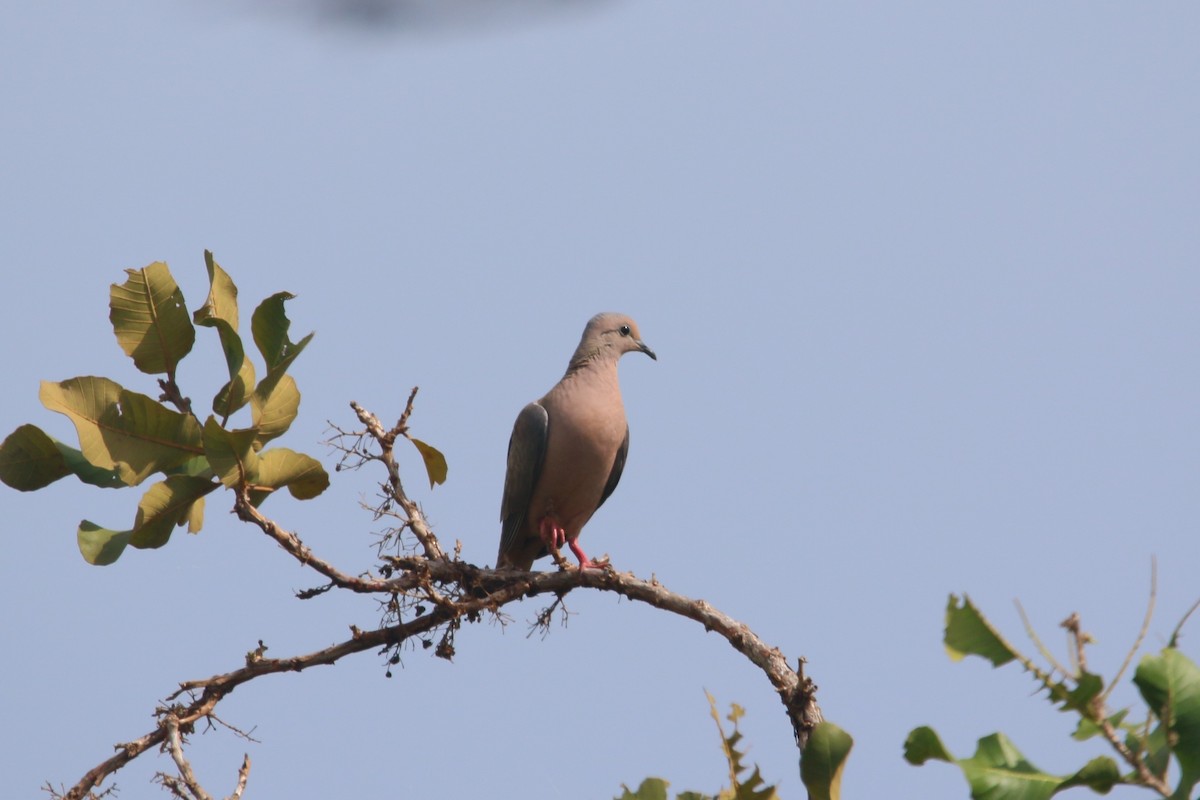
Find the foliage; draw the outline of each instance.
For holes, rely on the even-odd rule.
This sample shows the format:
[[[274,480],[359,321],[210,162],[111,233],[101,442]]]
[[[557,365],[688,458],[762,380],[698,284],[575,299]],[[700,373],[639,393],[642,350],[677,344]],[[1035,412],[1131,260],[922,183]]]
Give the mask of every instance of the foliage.
[[[129,390],[108,378],[85,376],[41,384],[41,403],[71,419],[79,440],[79,448],[60,442],[32,424],[21,425],[0,444],[0,480],[21,492],[40,489],[68,475],[101,488],[132,488],[156,473],[162,477],[142,494],[130,529],[109,529],[85,519],[77,529],[78,547],[87,562],[103,566],[115,562],[128,546],[157,549],[167,543],[174,528],[186,525],[191,534],[203,526],[205,496],[222,486],[243,494],[255,508],[275,491],[285,488],[298,500],[319,496],[330,483],[326,471],[315,458],[286,448],[265,446],[286,432],[297,417],[301,394],[288,369],[312,340],[312,333],[293,343],[284,304],[295,296],[282,291],[259,303],[251,318],[252,337],[264,364],[261,379],[239,333],[238,291],[230,276],[205,252],[210,289],[204,304],[189,317],[182,291],[164,262],[127,270],[127,281],[110,287],[109,318],[118,343],[140,372],[160,377],[158,399]],[[215,329],[229,378],[212,396],[211,413],[201,419],[177,384],[177,368],[195,344],[195,326]],[[414,441],[426,463],[431,483],[445,481],[445,459],[434,447]],[[249,426],[231,427],[231,419],[249,405]]]
[[[739,723],[745,712],[741,706],[733,704],[726,718],[733,726],[732,733],[725,734],[714,697],[706,692],[712,717],[716,723],[729,773],[729,786],[712,795],[691,791],[676,794],[676,800],[780,800],[776,787],[765,782],[757,765],[747,768]],[[814,729],[802,752],[801,776],[809,793],[810,800],[839,800],[841,774],[852,743],[850,736],[833,724],[821,721]],[[668,781],[652,777],[643,780],[635,792],[623,785],[623,793],[615,800],[668,800]]]
[[[1140,722],[1128,722],[1131,708],[1112,712],[1107,705],[1108,694],[1119,681],[1124,668],[1108,683],[1087,669],[1086,649],[1091,640],[1074,614],[1063,623],[1072,642],[1071,669],[1061,667],[1034,637],[1051,666],[1043,668],[1007,642],[966,596],[960,599],[952,595],[947,606],[944,644],[955,661],[972,654],[986,659],[997,667],[1015,661],[1031,673],[1051,703],[1061,711],[1078,715],[1079,721],[1073,738],[1080,741],[1101,735],[1130,770],[1123,775],[1116,759],[1107,756],[1095,757],[1070,776],[1051,775],[1035,767],[1002,732],[979,739],[974,756],[962,759],[953,757],[933,729],[924,725],[911,731],[905,743],[905,758],[916,766],[935,759],[959,765],[970,787],[971,797],[992,800],[1044,800],[1065,789],[1082,785],[1104,795],[1118,784],[1142,786],[1174,800],[1188,800],[1200,779],[1200,668],[1176,647],[1176,635],[1160,653],[1143,656],[1132,680],[1147,706]],[[1168,779],[1172,763],[1178,768],[1178,783],[1171,789]]]
[[[832,723],[822,721],[814,729],[803,749],[800,767],[801,778],[808,791],[809,800],[839,800],[841,778],[853,741],[850,735]]]
[[[715,699],[711,694],[706,692],[711,714],[716,724],[729,771],[730,784],[714,796],[692,791],[682,792],[676,795],[676,800],[778,800],[778,795],[774,786],[767,785],[761,776],[759,769],[756,764],[747,776],[744,762],[745,754],[739,747],[742,743],[742,735],[737,725],[745,712],[741,706],[733,704],[726,718],[733,726],[732,732],[727,736],[721,722]],[[615,800],[668,800],[668,781],[652,777],[642,781],[635,793],[623,784],[623,793]]]
[[[177,797],[208,798],[183,750],[201,722],[222,724],[214,708],[237,687],[268,674],[300,672],[370,650],[396,665],[403,649],[419,643],[441,658],[453,658],[455,636],[463,624],[493,618],[505,624],[504,605],[539,595],[556,597],[533,625],[543,626],[568,592],[585,589],[608,591],[694,621],[722,637],[764,673],[779,694],[800,744],[812,737],[810,786],[825,786],[822,796],[834,800],[850,737],[821,721],[813,682],[743,624],[700,600],[669,591],[661,582],[607,569],[537,572],[481,567],[461,559],[461,546],[445,551],[416,503],[405,492],[394,453],[396,439],[407,438],[421,455],[431,487],[447,480],[446,458],[436,449],[411,435],[408,423],[417,389],[413,388],[398,423],[387,429],[371,411],[350,402],[362,429],[337,431],[329,444],[342,453],[337,469],[379,464],[387,471],[374,519],[393,518],[399,523],[381,532],[378,571],[350,574],[315,553],[293,532],[262,514],[259,505],[285,486],[296,499],[315,498],[329,486],[328,473],[314,458],[273,444],[297,418],[301,395],[289,368],[312,340],[312,333],[293,343],[285,305],[294,296],[283,291],[266,298],[253,312],[250,329],[260,360],[252,359],[240,332],[237,287],[208,252],[204,253],[210,288],[204,304],[191,314],[167,265],[159,262],[134,271],[110,292],[110,321],[119,345],[140,371],[157,377],[158,397],[137,393],[106,377],[84,376],[43,384],[40,396],[44,406],[72,420],[79,447],[62,443],[32,424],[21,425],[0,444],[0,480],[19,491],[36,491],[68,475],[100,488],[133,488],[156,476],[137,503],[132,527],[115,530],[84,519],[76,530],[79,550],[91,564],[112,564],[129,547],[161,548],[178,526],[197,533],[203,525],[205,497],[218,489],[232,490],[234,513],[327,583],[295,593],[304,600],[338,589],[381,597],[382,619],[371,631],[352,625],[349,638],[311,652],[280,658],[268,657],[262,639],[236,669],[185,682],[154,709],[154,726],[144,735],[127,739],[66,792],[44,787],[51,797],[78,800],[112,793],[99,787],[121,768],[148,752],[168,752],[179,774],[157,773],[155,779]],[[179,367],[195,346],[196,326],[214,329],[226,370],[206,409],[198,413],[176,380]],[[719,793],[718,800],[771,800],[778,795],[755,768],[745,767],[738,722],[743,710],[734,705],[732,734],[726,735],[712,705],[730,772],[730,786]],[[666,797],[667,782],[650,778],[633,797]],[[251,764],[247,755],[238,771],[234,800],[245,790]],[[699,800],[705,796],[689,791],[678,798]]]

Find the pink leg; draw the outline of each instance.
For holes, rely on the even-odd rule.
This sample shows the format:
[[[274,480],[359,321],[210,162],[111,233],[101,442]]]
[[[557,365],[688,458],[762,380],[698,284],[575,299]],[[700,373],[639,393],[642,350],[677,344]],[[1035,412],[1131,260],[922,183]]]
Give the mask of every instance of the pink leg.
[[[568,542],[570,548],[580,562],[579,569],[600,568],[594,562],[593,563],[579,545],[577,539],[573,539]]]

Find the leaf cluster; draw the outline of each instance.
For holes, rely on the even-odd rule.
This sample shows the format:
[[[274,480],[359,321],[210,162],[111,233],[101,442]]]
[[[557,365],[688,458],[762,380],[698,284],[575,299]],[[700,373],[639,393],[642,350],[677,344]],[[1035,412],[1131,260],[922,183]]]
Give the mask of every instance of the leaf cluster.
[[[1044,669],[1005,640],[969,599],[951,595],[946,612],[945,647],[955,661],[972,655],[989,660],[996,668],[1017,661],[1031,674],[1054,706],[1079,718],[1073,738],[1080,741],[1099,736],[1106,739],[1118,757],[1102,756],[1093,758],[1071,775],[1052,775],[1035,767],[1002,732],[981,737],[971,758],[954,758],[933,729],[925,725],[911,731],[905,744],[905,759],[916,766],[935,759],[958,765],[971,788],[971,797],[993,800],[1044,800],[1066,789],[1080,786],[1104,795],[1115,785],[1142,786],[1173,800],[1188,800],[1200,780],[1200,668],[1176,647],[1176,637],[1160,652],[1143,656],[1132,680],[1146,706],[1139,721],[1130,721],[1130,707],[1111,712],[1107,705],[1108,694],[1120,675],[1105,687],[1105,680],[1087,669],[1086,649],[1091,640],[1081,629],[1076,614],[1064,621],[1072,644],[1072,669],[1053,663]],[[1173,789],[1167,780],[1173,763],[1178,768],[1178,779]]]
[[[675,800],[780,800],[776,786],[766,783],[757,765],[747,766],[745,749],[739,723],[745,712],[739,704],[732,704],[726,719],[732,726],[732,732],[725,733],[714,697],[706,691],[711,715],[716,725],[729,773],[729,785],[713,795],[692,791],[678,793]],[[810,800],[839,800],[842,771],[853,743],[850,736],[832,723],[821,722],[813,730],[802,752],[801,777],[808,791]],[[635,792],[623,784],[623,793],[614,800],[668,800],[669,782],[661,778],[653,777],[643,780]]]
[[[126,282],[110,286],[109,318],[118,343],[142,373],[157,376],[161,394],[156,398],[127,389],[108,377],[82,376],[58,382],[43,381],[39,396],[45,407],[68,417],[76,429],[79,447],[61,442],[31,423],[20,426],[0,444],[0,481],[25,492],[40,489],[68,475],[101,488],[133,488],[156,474],[162,477],[142,493],[130,528],[114,530],[84,519],[77,528],[77,541],[84,559],[101,566],[115,562],[129,545],[141,549],[163,547],[177,526],[196,534],[203,526],[205,497],[221,486],[243,492],[256,507],[274,492],[285,487],[296,499],[310,499],[322,493],[330,482],[326,471],[315,458],[286,448],[265,446],[286,432],[297,416],[301,394],[288,369],[311,341],[312,333],[293,343],[284,304],[295,296],[283,291],[264,299],[251,314],[251,335],[263,362],[261,380],[239,333],[237,287],[208,251],[204,252],[210,287],[205,303],[189,316],[182,292],[166,264],[158,261],[140,269],[128,269]],[[197,326],[215,329],[227,368],[228,379],[213,395],[209,413],[200,418],[176,381],[180,362],[193,351]],[[250,424],[233,428],[231,418],[248,408]]]

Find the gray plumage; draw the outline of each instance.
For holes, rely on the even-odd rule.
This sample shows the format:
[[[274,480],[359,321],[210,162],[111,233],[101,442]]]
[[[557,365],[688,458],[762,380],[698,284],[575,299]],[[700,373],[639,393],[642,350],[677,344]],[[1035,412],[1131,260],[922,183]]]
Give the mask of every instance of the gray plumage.
[[[549,554],[549,544],[568,545],[579,559],[581,568],[594,566],[576,542],[583,527],[615,489],[623,471],[629,444],[629,433],[618,383],[617,364],[622,354],[639,350],[656,360],[656,354],[642,341],[636,324],[628,316],[604,312],[590,319],[563,378],[539,400],[526,405],[517,418],[510,438],[504,491],[501,506],[502,534],[496,566],[529,570],[535,560]]]

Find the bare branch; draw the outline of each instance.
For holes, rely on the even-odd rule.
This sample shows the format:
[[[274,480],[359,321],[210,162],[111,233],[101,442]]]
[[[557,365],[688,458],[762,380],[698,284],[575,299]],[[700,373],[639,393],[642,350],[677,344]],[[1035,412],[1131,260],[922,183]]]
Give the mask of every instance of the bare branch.
[[[166,745],[179,772],[180,776],[190,795],[195,800],[213,800],[199,783],[188,761],[183,753],[179,719],[173,713],[169,712],[164,715],[164,724],[166,728]]]
[[[238,776],[238,780],[234,791],[226,800],[240,800],[245,790],[251,765],[251,761],[249,755],[245,753],[242,765],[239,769]]]
[[[302,564],[315,570],[339,587],[362,593],[373,593],[387,590],[385,581],[360,578],[344,573],[326,561],[314,555],[295,533],[287,531],[265,516],[251,503],[248,486],[243,486],[235,490],[236,496],[234,511],[241,520],[254,524]]]

